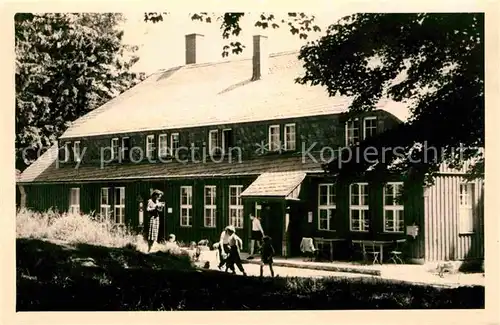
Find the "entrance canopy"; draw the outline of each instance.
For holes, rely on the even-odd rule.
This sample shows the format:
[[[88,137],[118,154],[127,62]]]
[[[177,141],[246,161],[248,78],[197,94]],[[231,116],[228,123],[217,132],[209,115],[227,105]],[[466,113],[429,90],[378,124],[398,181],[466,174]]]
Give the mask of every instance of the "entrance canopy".
[[[266,198],[281,198],[289,200],[298,200],[300,190],[300,186],[306,175],[305,172],[295,172],[269,172],[261,174],[250,186],[241,193],[241,197]]]

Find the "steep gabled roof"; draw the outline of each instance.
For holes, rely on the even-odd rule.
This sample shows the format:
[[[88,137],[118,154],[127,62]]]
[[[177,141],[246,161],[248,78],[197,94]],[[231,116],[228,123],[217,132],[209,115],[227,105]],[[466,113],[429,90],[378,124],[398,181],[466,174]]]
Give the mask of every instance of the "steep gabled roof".
[[[269,56],[269,73],[261,80],[251,81],[252,71],[252,60],[248,59],[225,62],[188,65],[160,71],[150,76],[138,85],[74,122],[72,126],[63,134],[62,138],[67,138],[152,130],[184,128],[196,126],[251,122],[256,121],[340,113],[346,110],[351,100],[346,97],[329,97],[324,87],[295,84],[295,79],[303,74],[304,70],[297,56],[299,52],[288,52]],[[397,116],[401,105],[385,101],[379,107]]]

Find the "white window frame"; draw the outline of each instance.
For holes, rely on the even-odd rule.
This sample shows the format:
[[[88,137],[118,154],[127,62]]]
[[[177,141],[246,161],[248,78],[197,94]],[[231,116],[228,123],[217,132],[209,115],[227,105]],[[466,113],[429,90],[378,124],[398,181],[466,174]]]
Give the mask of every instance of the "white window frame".
[[[288,123],[290,124],[285,124],[284,129],[284,147],[285,151],[294,150],[296,150],[296,124],[294,123]],[[287,135],[294,135],[293,136],[293,138],[290,136],[290,140],[288,140]],[[293,128],[293,132],[289,132],[291,128]]]
[[[363,121],[363,139],[366,139],[367,137],[367,121],[376,121],[375,125],[374,127],[370,127],[370,129],[374,129],[375,130],[374,133],[369,135],[370,137],[376,134],[377,130],[377,117],[375,116],[368,116],[370,117],[365,117]]]
[[[275,152],[280,150],[281,146],[281,141],[280,126],[281,125],[278,124],[274,125],[270,125],[268,130],[269,150],[271,152]],[[272,130],[278,129],[277,130],[277,139],[273,139],[273,135]]]
[[[113,191],[114,198],[113,207],[113,211],[114,223],[117,224],[124,224],[125,222],[125,187],[115,187]],[[120,193],[118,200],[117,199],[117,192],[121,192]],[[123,203],[121,202],[122,197],[123,199]]]
[[[111,215],[111,211],[110,192],[110,188],[108,187],[102,187],[100,193],[100,216],[107,219]],[[107,199],[105,204],[103,204],[103,193],[106,192],[106,197]]]
[[[354,183],[350,184],[349,189],[349,216],[350,232],[368,232],[370,229],[370,224],[366,225],[367,214],[369,210],[369,192],[368,183],[364,182],[360,182],[358,183]],[[365,186],[366,192],[363,196],[367,195],[366,196],[366,204],[362,204],[354,205],[352,203],[352,196],[353,198],[352,192],[353,186]],[[359,229],[353,229],[353,211],[359,211],[360,220],[359,221]],[[359,203],[361,203],[361,199],[362,195],[358,194],[359,198]]]
[[[225,128],[227,129],[223,129],[221,133],[221,142],[222,153],[225,155],[229,154],[231,148],[229,145],[227,149],[225,146],[226,146],[226,139],[225,135],[227,131],[232,131],[232,129],[230,128]]]
[[[241,195],[243,189],[243,185],[230,185],[229,188],[229,211],[228,209],[229,215],[229,225],[233,225],[236,228],[240,229],[244,227],[243,206]],[[232,189],[235,189],[236,193],[236,197],[232,195]],[[233,196],[236,200],[233,205],[232,200]],[[235,212],[235,216],[233,218],[233,211]]]
[[[192,227],[193,215],[192,211],[193,209],[192,203],[193,197],[193,187],[191,186],[181,186],[180,189],[180,217],[179,219],[181,228],[182,227]],[[183,193],[184,189],[186,191],[187,203],[183,205]],[[187,212],[185,216],[183,216],[183,211]]]
[[[397,187],[403,187],[403,182],[389,182],[384,185],[383,192],[383,204],[384,208],[383,215],[383,219],[384,227],[383,225],[384,232],[389,233],[404,233],[404,205],[399,202],[395,202],[398,198],[398,194]],[[392,191],[391,195],[393,198],[393,205],[386,205],[387,190],[388,186],[392,186]],[[393,224],[392,228],[387,228],[387,212],[392,210],[393,214]],[[401,225],[399,229],[397,225]]]
[[[318,225],[317,223],[318,230],[325,231],[336,231],[333,227],[332,221],[334,221],[330,219],[335,216],[336,208],[336,188],[335,184],[331,183],[322,183],[318,185]],[[334,216],[330,215],[327,219],[327,228],[321,228],[321,211],[325,211],[332,214]],[[327,193],[327,200],[326,204],[321,204],[321,189],[326,187]],[[331,196],[333,196],[333,200],[331,200]]]
[[[458,201],[459,205],[458,218],[458,230],[459,234],[469,234],[474,233],[474,189],[474,183],[464,182],[459,183]]]
[[[151,135],[147,135],[146,140],[146,158],[153,158],[154,154],[155,147],[154,146],[155,135],[149,134]]]
[[[71,213],[79,214],[80,212],[80,188],[78,187],[73,187],[75,188],[70,188],[69,207],[68,212]]]
[[[70,158],[70,148],[71,142],[65,142],[64,147],[64,161],[62,162],[66,163],[69,162]]]
[[[170,136],[170,154],[171,156],[175,156],[176,154],[176,150],[178,150],[179,149],[180,137],[179,133],[172,133]],[[176,145],[174,147],[174,138],[177,137]]]
[[[220,150],[219,137],[219,130],[217,129],[213,129],[215,130],[209,130],[208,144],[209,150],[209,155],[212,155],[217,154],[217,150]],[[214,144],[214,140],[215,142],[215,147]]]
[[[111,141],[111,160],[115,160],[118,159],[119,151],[119,138],[112,138]],[[116,151],[115,149],[116,147]]]
[[[127,152],[129,156],[129,157],[125,157],[125,140],[130,140],[130,137],[122,137],[121,142],[121,152],[120,156],[122,160],[122,161],[130,158],[130,150],[132,148],[127,148]],[[130,146],[130,143],[129,144]]]
[[[346,146],[356,145],[359,144],[360,138],[360,131],[359,118],[355,118],[347,121],[346,120],[345,128]],[[349,138],[350,132],[352,129],[353,138],[354,140],[354,130],[358,129],[358,134],[357,141],[352,143],[349,142],[350,136]],[[357,122],[357,128],[354,127],[354,126]],[[353,123],[353,125],[351,128],[350,124]]]
[[[81,155],[80,157],[81,152],[80,143],[82,142],[78,141],[75,141],[73,144],[73,152],[75,160],[75,162],[80,162],[81,160]]]
[[[160,158],[164,158],[168,156],[169,153],[168,148],[169,148],[168,143],[168,135],[165,133],[158,135],[158,155]]]
[[[216,226],[216,200],[217,196],[216,191],[216,186],[214,185],[206,185],[204,189],[204,227],[209,228],[215,228]],[[207,189],[211,190],[210,194],[211,194],[209,198],[210,202],[207,202]],[[207,215],[208,212],[208,217]]]

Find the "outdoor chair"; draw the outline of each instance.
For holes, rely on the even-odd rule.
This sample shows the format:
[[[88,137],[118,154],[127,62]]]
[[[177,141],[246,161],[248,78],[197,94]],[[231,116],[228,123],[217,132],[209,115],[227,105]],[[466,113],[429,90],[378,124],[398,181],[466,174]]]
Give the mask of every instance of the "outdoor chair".
[[[371,256],[372,258],[372,263],[373,265],[377,263],[381,264],[380,257],[380,252],[378,248],[378,246],[377,248],[373,242],[370,244],[364,244],[363,247],[364,260],[367,261],[367,255]]]
[[[316,255],[318,250],[315,248],[313,239],[311,238],[302,238],[301,242],[300,247],[301,252],[306,256],[306,262],[308,257],[310,261],[314,261],[313,260]]]
[[[390,256],[389,261],[394,263],[395,264],[404,264],[404,263],[401,257],[402,255],[402,251],[399,246],[399,242],[395,240],[395,244],[393,250],[389,252]]]

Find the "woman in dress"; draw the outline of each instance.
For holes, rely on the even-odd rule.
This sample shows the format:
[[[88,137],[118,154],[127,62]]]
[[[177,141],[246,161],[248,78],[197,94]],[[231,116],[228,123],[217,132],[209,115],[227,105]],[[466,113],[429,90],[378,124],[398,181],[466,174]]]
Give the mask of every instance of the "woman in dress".
[[[148,251],[149,253],[153,245],[158,239],[159,226],[160,222],[159,217],[159,211],[162,211],[163,204],[158,201],[164,193],[158,190],[154,190],[151,195],[151,197],[148,201],[147,207],[147,211],[149,215],[149,220],[148,243]]]

